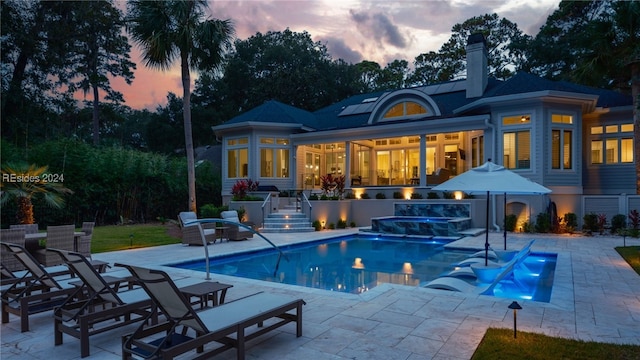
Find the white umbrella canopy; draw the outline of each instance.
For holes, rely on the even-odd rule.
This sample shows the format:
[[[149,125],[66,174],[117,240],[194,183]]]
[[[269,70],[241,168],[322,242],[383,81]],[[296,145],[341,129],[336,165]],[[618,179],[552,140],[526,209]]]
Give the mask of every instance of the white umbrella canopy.
[[[551,192],[551,190],[543,186],[507,169],[488,160],[486,163],[480,166],[463,173],[436,186],[431,190],[438,191],[460,191],[471,194],[487,193],[487,213],[486,228],[485,251],[485,266],[488,262],[488,253],[489,245],[488,241],[489,223],[489,194],[494,193],[509,194],[546,194]],[[506,249],[506,229],[505,231],[505,251]]]

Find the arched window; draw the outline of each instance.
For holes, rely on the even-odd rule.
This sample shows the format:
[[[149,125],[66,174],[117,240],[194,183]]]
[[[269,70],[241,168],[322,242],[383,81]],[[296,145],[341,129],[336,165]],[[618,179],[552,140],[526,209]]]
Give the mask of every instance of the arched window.
[[[394,105],[387,111],[383,117],[383,119],[389,119],[394,118],[428,114],[428,110],[423,106],[416,102],[410,101],[406,101]]]

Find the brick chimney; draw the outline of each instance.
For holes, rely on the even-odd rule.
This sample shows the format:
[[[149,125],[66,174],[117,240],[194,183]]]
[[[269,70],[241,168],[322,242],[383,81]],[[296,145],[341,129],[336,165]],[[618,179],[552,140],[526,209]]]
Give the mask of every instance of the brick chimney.
[[[482,96],[487,85],[488,79],[488,65],[486,45],[486,41],[484,37],[481,33],[470,34],[468,38],[468,43],[466,49],[467,68],[466,89],[466,98],[473,98]]]

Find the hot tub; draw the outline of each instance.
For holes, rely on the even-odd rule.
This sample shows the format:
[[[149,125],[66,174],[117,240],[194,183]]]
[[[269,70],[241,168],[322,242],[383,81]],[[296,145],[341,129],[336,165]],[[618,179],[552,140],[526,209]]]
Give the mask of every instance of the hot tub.
[[[457,236],[461,236],[460,231],[471,228],[471,218],[465,218],[429,217],[407,216],[390,216],[388,217],[379,217],[371,219],[371,231],[380,233],[391,234],[417,235],[444,236],[448,237]]]

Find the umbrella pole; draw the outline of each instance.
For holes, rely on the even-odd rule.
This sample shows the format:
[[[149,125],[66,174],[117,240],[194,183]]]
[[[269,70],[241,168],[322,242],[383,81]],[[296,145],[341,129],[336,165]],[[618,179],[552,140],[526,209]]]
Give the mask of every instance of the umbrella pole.
[[[490,203],[489,191],[487,191],[486,212],[486,223],[485,244],[485,266],[488,266],[488,262],[489,236],[489,201]]]
[[[504,194],[504,222],[503,226],[504,230],[504,250],[507,250],[507,235],[506,222],[507,210],[506,191]]]

